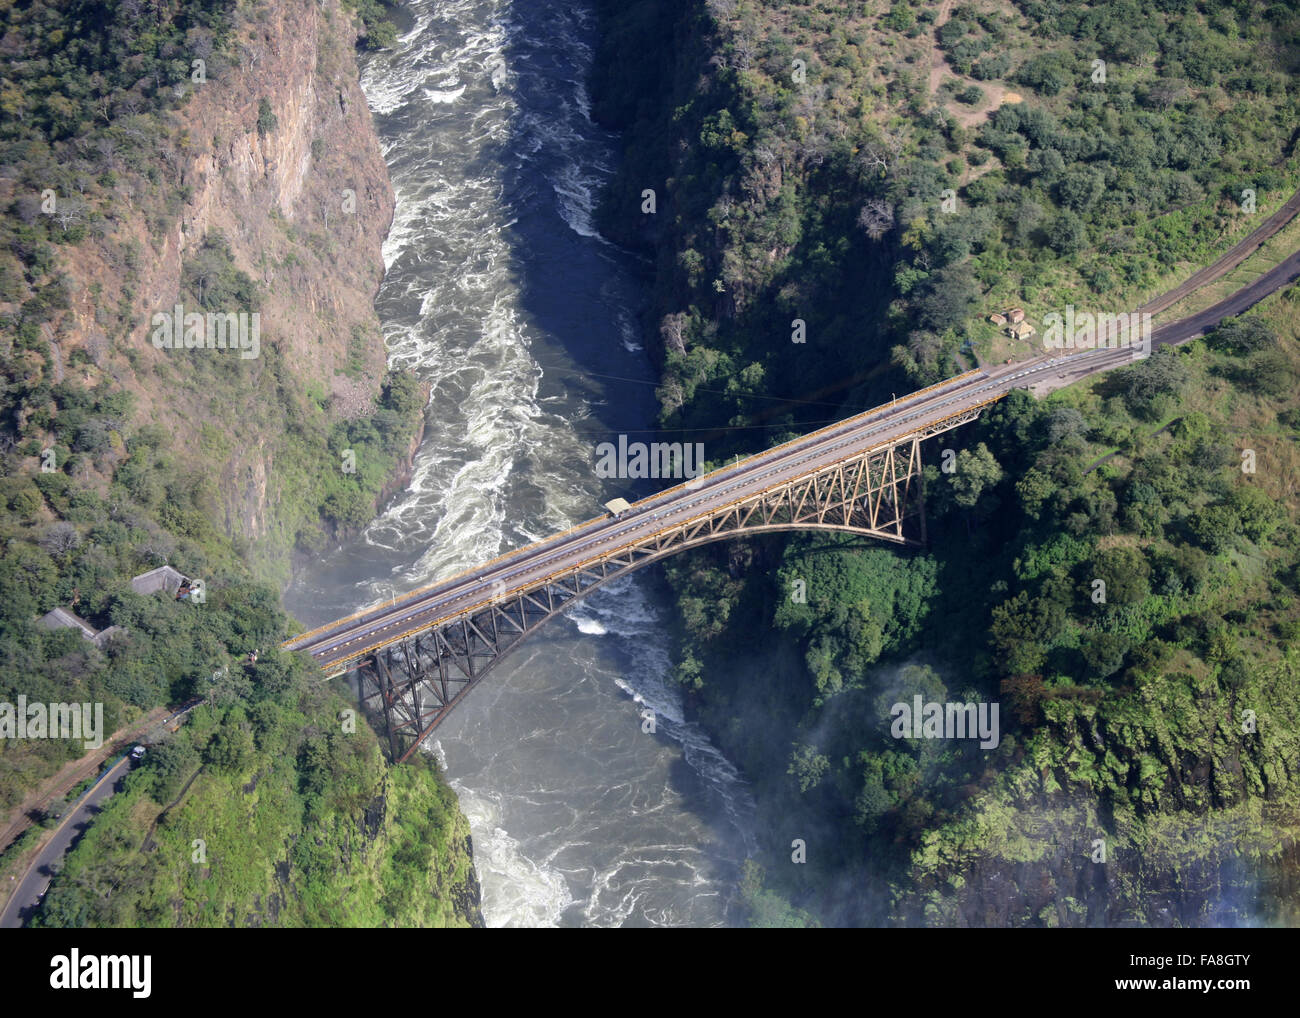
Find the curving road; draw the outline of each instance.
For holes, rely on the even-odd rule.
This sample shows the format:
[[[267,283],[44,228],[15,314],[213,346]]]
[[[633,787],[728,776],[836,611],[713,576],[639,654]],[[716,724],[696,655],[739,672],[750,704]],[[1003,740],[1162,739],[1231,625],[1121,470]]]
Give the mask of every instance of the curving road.
[[[1219,278],[1242,263],[1300,212],[1300,190],[1297,190],[1284,204],[1258,227],[1214,262],[1195,273],[1178,286],[1160,295],[1138,308],[1138,311],[1155,315],[1167,309],[1195,291]]]
[[[593,519],[543,541],[513,551],[476,568],[286,641],[283,648],[309,653],[327,674],[340,674],[373,651],[413,633],[468,614],[516,592],[534,589],[555,575],[618,552],[661,532],[668,532],[779,485],[872,450],[901,442],[946,420],[992,403],[1018,387],[1041,394],[1134,361],[1133,350],[1103,348],[1043,357],[961,375],[639,501],[618,516]],[[1224,318],[1239,314],[1300,276],[1300,250],[1259,279],[1209,308],[1152,330],[1152,348],[1179,344],[1205,333]],[[1285,206],[1233,250],[1174,290],[1138,309],[1153,314],[1239,263],[1300,210],[1299,191]]]
[[[1129,350],[1096,350],[967,373],[802,437],[637,502],[617,518],[596,518],[544,541],[518,549],[480,567],[287,641],[283,647],[309,653],[330,674],[337,674],[372,651],[412,633],[464,615],[516,591],[534,589],[555,574],[611,554],[662,531],[671,531],[759,493],[868,451],[901,442],[926,429],[1000,399],[1009,392],[1085,364],[1098,371],[1133,359]]]
[[[21,880],[16,880],[17,887],[0,916],[0,928],[20,928],[36,911],[53,877],[53,867],[89,826],[101,803],[115,793],[130,769],[130,754],[125,754],[106,771],[60,823],[53,837],[41,850]]]
[[[1300,278],[1300,251],[1297,251],[1256,280],[1205,310],[1153,330],[1152,346],[1174,345],[1206,333],[1224,319],[1241,314],[1271,294]]]
[[[53,877],[53,868],[86,829],[104,801],[121,789],[122,781],[131,770],[129,751],[101,774],[60,823],[53,838],[40,850],[21,880],[15,879],[16,889],[0,912],[0,928],[19,928],[35,913]],[[175,731],[184,717],[205,700],[197,697],[166,718],[152,720],[157,723],[139,741],[146,746],[154,745],[166,731]],[[131,745],[135,740],[127,739],[126,744]]]
[[[1182,319],[1152,329],[1151,345],[1153,350],[1165,346],[1175,346],[1205,334],[1225,319],[1242,314],[1268,296],[1300,278],[1300,251],[1297,251],[1253,282],[1206,309]],[[1067,368],[1036,382],[1030,387],[1032,392],[1039,396],[1120,364],[1122,359],[1105,362],[1098,360],[1076,360],[1076,356],[1070,358]]]

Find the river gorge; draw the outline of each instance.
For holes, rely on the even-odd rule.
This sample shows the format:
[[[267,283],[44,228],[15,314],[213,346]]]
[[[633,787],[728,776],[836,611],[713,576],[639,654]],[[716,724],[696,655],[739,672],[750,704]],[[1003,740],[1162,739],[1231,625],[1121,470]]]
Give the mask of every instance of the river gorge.
[[[503,0],[423,1],[410,5],[395,48],[366,59],[362,77],[396,193],[396,214],[384,250],[387,273],[376,301],[393,364],[408,367],[432,385],[426,432],[409,485],[360,536],[308,562],[286,595],[286,605],[309,627],[419,587],[596,515],[603,500],[627,492],[596,474],[596,447],[621,435],[647,440],[653,435],[655,372],[642,341],[643,265],[601,237],[592,222],[602,185],[613,171],[617,139],[592,121],[586,87],[597,26],[583,5],[513,5]],[[669,679],[668,601],[654,574],[643,573],[597,594],[528,642],[468,697],[425,747],[440,759],[470,821],[488,926],[695,926],[733,923],[740,862],[752,844],[753,805],[742,780],[697,725],[684,719],[681,696]],[[655,733],[642,730],[646,709],[655,711]]]

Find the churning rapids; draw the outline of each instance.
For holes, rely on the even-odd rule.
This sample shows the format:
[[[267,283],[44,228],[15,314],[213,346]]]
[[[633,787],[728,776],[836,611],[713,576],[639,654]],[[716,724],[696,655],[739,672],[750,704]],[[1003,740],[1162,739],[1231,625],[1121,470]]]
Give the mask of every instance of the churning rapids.
[[[594,474],[595,445],[620,432],[641,438],[654,421],[653,369],[641,345],[637,318],[643,298],[633,259],[600,238],[593,224],[594,205],[616,157],[615,139],[591,121],[586,89],[596,22],[582,4],[499,0],[415,0],[396,48],[366,61],[362,81],[379,130],[397,197],[395,221],[383,251],[388,271],[377,301],[393,363],[408,366],[433,384],[426,435],[410,486],[362,536],[303,568],[286,598],[290,608],[308,627],[429,583],[597,514],[602,500],[626,492],[604,487]],[[531,638],[473,691],[431,739],[470,821],[488,926],[720,925],[729,919],[749,835],[753,806],[734,770],[696,726],[683,722],[680,695],[670,683],[663,593],[642,573],[597,594]],[[641,711],[656,711],[657,734],[642,733]]]

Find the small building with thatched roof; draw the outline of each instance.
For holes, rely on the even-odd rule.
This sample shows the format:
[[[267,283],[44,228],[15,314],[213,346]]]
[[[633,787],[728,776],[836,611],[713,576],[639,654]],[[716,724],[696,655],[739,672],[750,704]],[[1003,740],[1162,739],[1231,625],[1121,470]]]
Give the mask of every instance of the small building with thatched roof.
[[[140,594],[150,594],[163,591],[173,596],[186,581],[186,577],[171,566],[165,565],[131,578],[131,586],[133,591]]]
[[[98,632],[86,621],[67,608],[59,607],[43,616],[38,620],[42,626],[51,631],[60,628],[73,628],[79,631],[82,637],[94,643],[96,647],[102,649],[114,635],[123,632],[122,627],[114,625]]]

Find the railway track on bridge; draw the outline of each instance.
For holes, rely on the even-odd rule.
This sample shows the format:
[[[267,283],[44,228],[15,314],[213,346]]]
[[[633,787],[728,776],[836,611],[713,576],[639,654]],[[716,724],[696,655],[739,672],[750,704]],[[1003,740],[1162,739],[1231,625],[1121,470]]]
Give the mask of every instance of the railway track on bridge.
[[[452,577],[296,636],[281,646],[310,654],[327,676],[359,671],[363,701],[377,700],[385,716],[393,759],[407,759],[476,683],[529,634],[594,589],[647,564],[684,549],[746,533],[799,529],[831,529],[901,542],[917,539],[907,531],[913,525],[925,536],[919,442],[977,418],[982,410],[1017,387],[1042,393],[1133,361],[1132,350],[1101,348],[967,372],[635,502],[616,518],[598,517]],[[1177,345],[1204,333],[1220,320],[1243,311],[1300,276],[1300,250],[1260,278],[1206,310],[1154,329],[1151,346]],[[1299,191],[1276,214],[1224,256],[1183,284],[1137,309],[1154,315],[1236,266],[1300,211]]]

